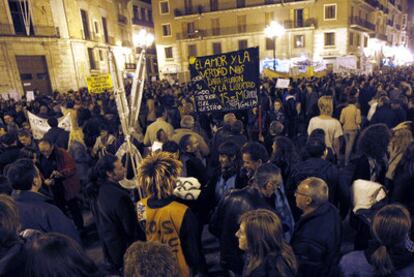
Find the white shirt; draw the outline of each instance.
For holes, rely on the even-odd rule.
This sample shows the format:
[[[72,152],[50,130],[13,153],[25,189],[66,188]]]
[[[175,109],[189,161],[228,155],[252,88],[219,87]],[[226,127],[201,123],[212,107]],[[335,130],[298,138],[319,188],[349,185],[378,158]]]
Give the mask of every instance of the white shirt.
[[[318,129],[323,129],[325,133],[325,142],[326,146],[333,149],[333,143],[336,138],[338,138],[343,135],[342,127],[340,123],[337,119],[333,118],[327,118],[325,119],[318,116],[312,118],[309,123],[308,129],[307,131],[309,136],[311,134],[313,130]]]

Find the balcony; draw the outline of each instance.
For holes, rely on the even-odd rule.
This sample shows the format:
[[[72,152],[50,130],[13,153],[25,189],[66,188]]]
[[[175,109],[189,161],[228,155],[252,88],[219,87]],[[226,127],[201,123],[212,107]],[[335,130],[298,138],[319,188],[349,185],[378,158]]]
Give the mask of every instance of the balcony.
[[[350,23],[351,27],[355,27],[363,29],[363,31],[367,31],[366,30],[370,31],[375,32],[375,25],[368,21],[364,19],[357,17],[350,17],[349,20],[349,25]]]
[[[241,34],[250,33],[263,33],[265,26],[264,24],[249,24],[241,26],[236,26],[221,28],[207,29],[209,30],[201,29],[197,30],[191,33],[178,33],[176,37],[177,40],[192,39],[208,37],[215,36],[221,36]],[[313,18],[309,18],[302,23],[304,24],[299,24],[295,25],[293,21],[288,20],[284,22],[284,26],[288,31],[292,29],[299,28],[308,28],[316,26],[316,20]]]
[[[381,10],[386,14],[390,13],[389,12],[389,9],[383,5],[381,4],[379,4],[379,6],[380,10]]]
[[[248,8],[257,7],[269,5],[282,4],[302,2],[310,2],[310,1],[314,2],[315,0],[275,0],[269,1],[271,0],[263,2],[251,1],[246,1],[246,6],[238,8],[235,1],[219,1],[218,9],[211,10],[210,5],[202,6],[201,5],[185,9],[186,8],[176,9],[175,8],[174,13],[175,17],[187,16],[191,15],[195,15],[203,13],[215,12],[240,9]],[[249,2],[254,2],[250,4]]]
[[[372,6],[374,8],[376,8],[380,6],[380,4],[378,0],[365,0],[365,2]]]
[[[303,28],[316,27],[316,19],[314,18],[309,18],[303,21],[299,21],[287,20],[284,21],[284,26],[286,29]]]
[[[29,34],[31,35],[27,36],[26,33],[22,32],[15,33],[14,25],[10,24],[0,24],[0,36],[7,36],[28,37],[42,37],[59,38],[60,36],[59,28],[58,27],[50,26],[43,26],[35,25],[33,29],[34,29],[34,34]]]
[[[374,33],[376,34],[371,34],[370,38],[371,37],[372,38],[376,38],[380,40],[387,41],[388,41],[388,37],[384,34],[380,33]]]
[[[126,16],[119,14],[118,17],[118,23],[126,25],[128,22],[128,20]]]
[[[132,24],[142,26],[153,28],[154,26],[153,22],[147,21],[148,20],[144,20],[137,18],[132,18]]]

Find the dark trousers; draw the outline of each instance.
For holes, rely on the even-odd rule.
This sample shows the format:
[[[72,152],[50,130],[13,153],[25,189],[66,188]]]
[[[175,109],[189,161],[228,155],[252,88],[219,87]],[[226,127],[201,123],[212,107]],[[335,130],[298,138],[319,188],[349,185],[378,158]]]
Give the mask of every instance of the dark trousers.
[[[64,188],[62,183],[56,182],[55,185],[51,186],[51,189],[56,206],[60,208],[64,214],[73,220],[76,226],[79,230],[83,229],[84,225],[83,219],[80,206],[79,204],[79,200],[77,198],[69,199],[71,200],[66,200],[64,196]]]

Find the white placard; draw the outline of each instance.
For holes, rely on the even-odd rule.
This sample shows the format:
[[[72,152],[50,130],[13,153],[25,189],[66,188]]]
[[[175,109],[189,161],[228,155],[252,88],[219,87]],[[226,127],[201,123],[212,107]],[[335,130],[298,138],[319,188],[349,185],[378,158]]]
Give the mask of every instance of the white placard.
[[[34,94],[34,91],[27,91],[26,94],[26,99],[29,103],[30,102],[35,100]]]
[[[288,88],[290,84],[290,79],[286,79],[278,78],[276,85],[276,88]]]

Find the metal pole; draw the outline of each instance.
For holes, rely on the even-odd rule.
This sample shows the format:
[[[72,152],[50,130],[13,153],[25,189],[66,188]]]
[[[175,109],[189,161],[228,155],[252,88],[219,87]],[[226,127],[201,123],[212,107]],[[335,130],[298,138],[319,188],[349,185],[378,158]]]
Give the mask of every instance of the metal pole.
[[[275,72],[276,70],[276,36],[274,36],[273,39],[274,44],[273,53],[273,57],[274,59],[273,64],[273,68]]]

